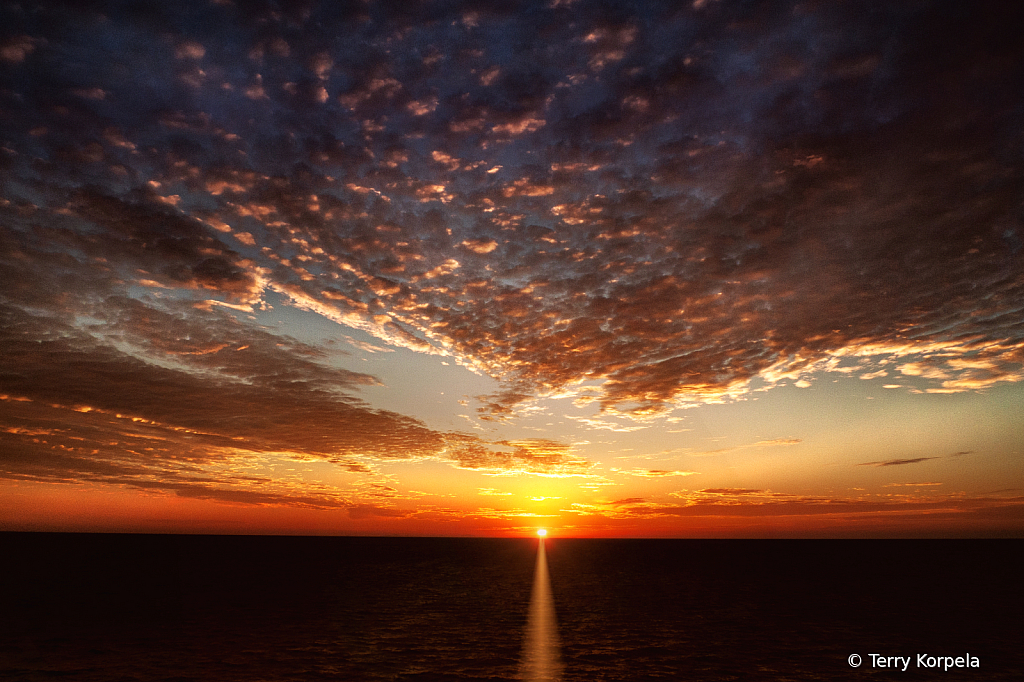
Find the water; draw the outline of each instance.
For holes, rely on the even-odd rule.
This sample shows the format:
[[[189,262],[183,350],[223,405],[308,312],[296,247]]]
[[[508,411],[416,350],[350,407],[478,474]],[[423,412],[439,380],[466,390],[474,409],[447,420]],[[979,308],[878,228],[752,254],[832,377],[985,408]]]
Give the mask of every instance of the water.
[[[1020,541],[750,541],[546,540],[543,555],[536,539],[323,538],[0,534],[0,680],[20,680],[281,682],[315,680],[482,680],[559,679],[564,681],[673,680],[1024,680],[1023,547]],[[895,671],[847,664],[850,653],[977,655],[981,669]]]

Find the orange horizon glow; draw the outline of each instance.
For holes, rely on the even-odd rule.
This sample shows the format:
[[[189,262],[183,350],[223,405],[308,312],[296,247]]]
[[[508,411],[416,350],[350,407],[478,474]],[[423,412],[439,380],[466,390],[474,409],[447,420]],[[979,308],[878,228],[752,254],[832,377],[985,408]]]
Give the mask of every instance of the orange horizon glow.
[[[70,491],[57,485],[22,482],[16,485],[0,484],[0,494],[5,500],[5,511],[0,523],[0,531],[113,532],[153,533],[396,536],[454,537],[523,537],[524,530],[544,540],[554,526],[526,528],[508,522],[507,518],[483,518],[471,509],[452,514],[431,516],[412,510],[404,516],[365,515],[357,518],[347,509],[323,510],[276,506],[233,505],[173,495],[139,494],[97,485],[84,485]],[[891,511],[847,509],[845,513],[821,513],[800,515],[740,514],[743,508],[706,509],[706,515],[687,518],[667,515],[645,519],[561,516],[562,524],[556,526],[560,538],[709,538],[834,537],[1014,537],[1021,517],[1017,506],[969,505],[963,503],[942,508],[924,508],[918,512],[893,515]]]

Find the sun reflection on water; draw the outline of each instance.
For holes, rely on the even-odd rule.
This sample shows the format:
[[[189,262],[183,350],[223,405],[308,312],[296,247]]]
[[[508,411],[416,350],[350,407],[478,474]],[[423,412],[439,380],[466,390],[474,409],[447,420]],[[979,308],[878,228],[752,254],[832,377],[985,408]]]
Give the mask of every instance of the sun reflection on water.
[[[546,558],[544,535],[546,531],[540,528],[537,532],[540,537],[523,654],[520,671],[520,678],[530,682],[555,682],[561,679],[561,666],[558,635]]]

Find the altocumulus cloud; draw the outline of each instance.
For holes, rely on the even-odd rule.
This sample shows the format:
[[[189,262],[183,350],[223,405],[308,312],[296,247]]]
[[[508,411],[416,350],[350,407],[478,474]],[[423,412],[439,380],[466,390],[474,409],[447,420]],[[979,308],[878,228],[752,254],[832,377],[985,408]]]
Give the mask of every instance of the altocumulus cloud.
[[[245,313],[260,309],[268,292],[372,335],[388,346],[446,355],[505,382],[503,391],[480,398],[482,412],[499,418],[530,398],[573,390],[611,411],[642,416],[681,400],[700,400],[745,391],[753,378],[802,381],[837,357],[898,357],[898,371],[936,392],[974,390],[1021,379],[1024,357],[1021,187],[1024,59],[1015,29],[1024,17],[1016,5],[889,5],[866,13],[856,5],[789,3],[589,3],[546,3],[303,4],[281,10],[219,2],[155,6],[23,4],[4,6],[0,66],[2,268],[4,432],[24,457],[5,460],[10,475],[57,476],[61,468],[119,477],[113,443],[157,428],[169,462],[243,447],[253,452],[294,451],[347,461],[353,457],[440,457],[474,468],[569,472],[587,469],[567,448],[540,441],[491,443],[429,429],[415,420],[366,406],[353,393],[376,378],[332,367],[323,351],[260,329]],[[32,460],[30,452],[55,454],[62,444],[81,459]],[[76,433],[57,432],[72,411]],[[91,438],[79,447],[60,439]]]

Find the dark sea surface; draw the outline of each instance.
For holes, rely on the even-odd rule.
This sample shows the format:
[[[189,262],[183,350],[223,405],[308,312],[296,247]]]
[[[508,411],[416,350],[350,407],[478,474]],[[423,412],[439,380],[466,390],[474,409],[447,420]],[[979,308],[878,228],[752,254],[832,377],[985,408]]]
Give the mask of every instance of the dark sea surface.
[[[517,680],[539,542],[533,539],[341,538],[0,533],[0,680],[174,681],[265,682],[332,680]],[[1024,542],[1013,540],[945,541],[805,541],[583,540],[547,539],[546,550],[565,680],[1024,680]],[[980,668],[927,669],[916,666],[917,655],[978,657]],[[914,657],[908,671],[871,667],[870,653]],[[864,658],[858,669],[846,661],[855,652]]]

